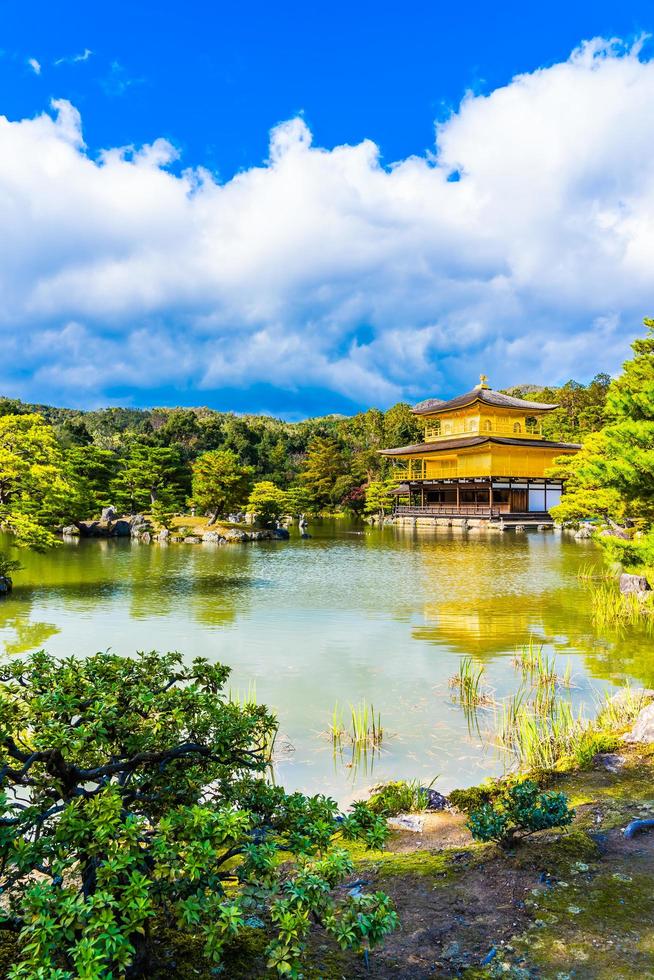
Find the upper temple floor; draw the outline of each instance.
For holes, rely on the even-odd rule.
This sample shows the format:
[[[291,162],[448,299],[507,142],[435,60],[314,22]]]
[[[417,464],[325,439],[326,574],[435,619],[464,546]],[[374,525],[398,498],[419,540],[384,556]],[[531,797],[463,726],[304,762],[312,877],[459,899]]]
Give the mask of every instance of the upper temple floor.
[[[481,435],[496,435],[533,440],[542,438],[541,416],[557,408],[556,404],[537,403],[512,397],[490,389],[486,383],[486,377],[482,374],[480,384],[470,391],[449,401],[429,399],[415,406],[411,411],[425,421],[425,442],[434,442],[460,436]]]

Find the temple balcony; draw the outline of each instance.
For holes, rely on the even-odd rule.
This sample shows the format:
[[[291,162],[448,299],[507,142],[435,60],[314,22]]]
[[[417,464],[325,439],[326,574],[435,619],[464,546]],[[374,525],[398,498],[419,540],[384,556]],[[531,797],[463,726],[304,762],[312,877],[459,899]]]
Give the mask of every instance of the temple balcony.
[[[474,418],[464,420],[438,421],[426,426],[424,436],[426,442],[435,442],[452,438],[476,435],[497,435],[514,438],[542,439],[542,425],[540,420],[515,421],[499,419],[484,419]]]

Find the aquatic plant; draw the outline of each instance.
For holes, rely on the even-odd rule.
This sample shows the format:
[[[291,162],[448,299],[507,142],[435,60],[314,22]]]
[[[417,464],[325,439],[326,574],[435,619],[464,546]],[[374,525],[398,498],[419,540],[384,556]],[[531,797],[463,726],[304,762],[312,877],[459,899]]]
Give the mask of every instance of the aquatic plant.
[[[375,715],[374,706],[363,700],[356,705],[351,705],[351,730],[349,734],[352,743],[356,745],[379,746],[383,738],[383,731],[380,714]]]
[[[520,668],[525,673],[532,673],[536,670],[539,658],[542,654],[543,646],[542,642],[537,644],[534,636],[530,635],[527,643],[520,647],[513,658],[512,663]]]
[[[612,582],[594,586],[590,591],[592,612],[595,623],[600,627],[616,628],[631,626],[645,627],[649,631],[654,631],[654,606],[649,594],[644,594],[643,599],[637,594],[622,595],[616,583]]]
[[[484,674],[484,665],[475,665],[471,657],[463,657],[460,662],[458,672],[449,679],[449,687],[456,690],[455,698],[465,707],[469,708],[493,704],[492,694],[481,686]]]
[[[548,791],[542,793],[534,781],[528,780],[508,789],[497,801],[484,803],[480,808],[472,811],[466,825],[475,839],[484,842],[492,841],[506,847],[539,831],[570,825],[576,812],[569,807],[567,798],[564,793]]]
[[[327,730],[324,734],[337,746],[341,745],[343,741],[347,741],[353,746],[364,750],[370,748],[376,749],[380,747],[383,740],[384,732],[379,711],[376,714],[373,705],[362,699],[358,704],[349,706],[350,712],[350,728],[346,726],[343,710],[336,701]]]

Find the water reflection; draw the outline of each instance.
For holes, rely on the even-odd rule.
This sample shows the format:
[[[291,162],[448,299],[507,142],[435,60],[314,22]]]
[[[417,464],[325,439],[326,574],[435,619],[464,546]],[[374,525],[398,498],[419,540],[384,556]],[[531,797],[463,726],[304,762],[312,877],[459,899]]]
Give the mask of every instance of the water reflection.
[[[0,603],[0,641],[9,655],[45,646],[57,656],[109,648],[125,654],[138,649],[178,649],[189,657],[201,655],[233,666],[232,686],[243,689],[256,682],[257,696],[279,712],[282,732],[296,750],[277,762],[278,777],[290,788],[325,791],[342,798],[384,778],[417,777],[429,781],[438,773],[441,790],[476,781],[485,773],[501,771],[503,762],[450,700],[447,683],[463,655],[471,655],[485,663],[488,681],[499,699],[514,693],[521,680],[511,662],[515,649],[533,635],[545,644],[545,653],[571,661],[576,683],[573,698],[591,705],[599,687],[627,676],[654,687],[654,662],[651,639],[635,630],[616,634],[598,632],[592,621],[587,585],[576,577],[593,546],[551,534],[470,535],[395,528],[373,529],[326,523],[312,526],[313,539],[217,547],[140,545],[125,541],[83,541],[43,555],[20,555],[26,569],[17,575],[14,594]],[[377,758],[336,760],[322,737],[336,702],[346,707],[364,699],[375,704],[388,735]]]

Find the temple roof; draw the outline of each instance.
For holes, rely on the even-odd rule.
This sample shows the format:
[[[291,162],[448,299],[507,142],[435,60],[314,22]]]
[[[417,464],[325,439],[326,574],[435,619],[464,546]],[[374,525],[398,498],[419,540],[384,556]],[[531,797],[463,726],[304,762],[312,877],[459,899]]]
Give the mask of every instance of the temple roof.
[[[502,437],[492,436],[472,436],[419,444],[378,451],[383,455],[390,456],[406,455],[416,453],[429,453],[468,448],[488,443],[504,445],[550,449],[572,449],[577,450],[581,448],[580,444],[521,438]]]
[[[464,407],[477,401],[490,406],[528,411],[546,412],[558,408],[557,404],[542,403],[524,400],[513,397],[480,385],[468,392],[448,401],[437,399],[427,399],[414,406],[412,412],[418,415],[442,412]]]

